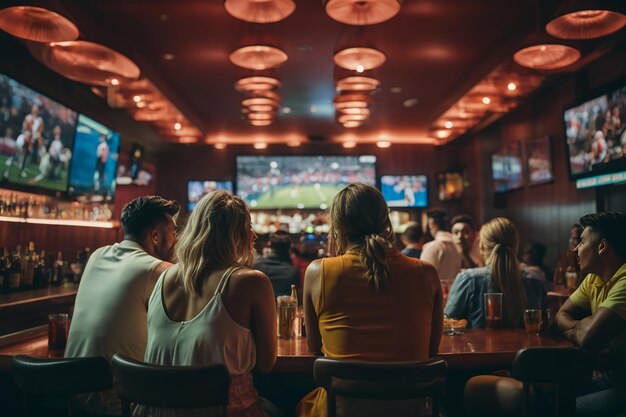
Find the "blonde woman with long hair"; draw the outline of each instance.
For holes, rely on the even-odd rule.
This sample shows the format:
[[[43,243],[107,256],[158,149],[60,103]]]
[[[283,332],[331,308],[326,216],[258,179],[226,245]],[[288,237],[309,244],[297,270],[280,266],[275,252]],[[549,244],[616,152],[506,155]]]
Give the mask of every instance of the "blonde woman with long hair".
[[[308,344],[311,349],[333,359],[349,359],[367,361],[414,361],[425,360],[437,353],[442,331],[442,291],[437,273],[432,265],[403,255],[394,248],[394,234],[389,218],[389,210],[383,197],[377,189],[363,184],[351,184],[335,196],[330,211],[329,249],[332,257],[314,261],[306,270],[303,297]],[[360,400],[350,402],[338,401],[338,415],[357,415],[361,417],[372,415],[414,415],[416,404],[411,404],[410,409],[394,408],[394,404]],[[298,416],[303,417],[322,417],[326,415],[326,392],[319,388],[305,396],[298,406]]]
[[[155,364],[178,366],[224,364],[231,375],[231,381],[228,416],[264,416],[261,402],[253,385],[251,371],[268,372],[275,363],[277,346],[275,305],[272,287],[268,278],[261,272],[249,269],[253,256],[253,242],[256,237],[251,228],[249,211],[243,200],[224,191],[215,191],[204,196],[192,212],[180,236],[176,249],[178,263],[160,276],[150,299],[148,310],[148,341],[144,361]],[[171,410],[152,409],[146,413],[142,410],[137,414],[155,416],[207,416],[210,410],[185,411],[179,414]]]
[[[450,292],[445,312],[449,316],[456,319],[468,319],[468,328],[483,328],[485,324],[483,303],[484,293],[503,293],[503,327],[510,328],[523,327],[523,310],[527,308],[542,308],[545,302],[546,296],[545,288],[540,276],[525,268],[520,266],[517,255],[519,244],[519,236],[515,225],[508,219],[500,217],[491,220],[482,226],[479,235],[479,248],[485,261],[486,267],[468,269],[460,273],[455,280]]]

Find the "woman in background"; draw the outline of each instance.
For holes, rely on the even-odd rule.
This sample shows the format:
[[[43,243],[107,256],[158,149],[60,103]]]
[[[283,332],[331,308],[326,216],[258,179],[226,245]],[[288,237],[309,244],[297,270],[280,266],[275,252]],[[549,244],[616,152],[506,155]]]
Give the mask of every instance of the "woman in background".
[[[437,354],[442,332],[442,294],[437,271],[429,264],[400,254],[394,247],[394,235],[388,215],[390,210],[378,189],[362,184],[351,184],[337,194],[330,210],[330,251],[333,257],[313,261],[306,271],[303,298],[308,344],[311,349],[333,359],[347,359],[377,362],[422,361]],[[415,415],[416,402],[377,402],[369,400],[351,400],[340,398],[337,403],[339,416],[391,415],[396,416]],[[321,387],[306,395],[298,406],[297,414],[301,417],[326,417],[326,393]]]
[[[483,308],[483,294],[488,293],[502,293],[503,313],[502,327],[511,328],[523,327],[523,310],[533,308],[540,309],[544,306],[546,298],[546,290],[540,277],[525,268],[521,268],[517,256],[519,244],[519,237],[516,227],[508,218],[494,218],[481,227],[479,238],[479,247],[486,264],[486,267],[468,269],[458,274],[450,291],[445,311],[448,316],[455,319],[468,319],[468,328],[481,328],[485,326],[485,320]]]

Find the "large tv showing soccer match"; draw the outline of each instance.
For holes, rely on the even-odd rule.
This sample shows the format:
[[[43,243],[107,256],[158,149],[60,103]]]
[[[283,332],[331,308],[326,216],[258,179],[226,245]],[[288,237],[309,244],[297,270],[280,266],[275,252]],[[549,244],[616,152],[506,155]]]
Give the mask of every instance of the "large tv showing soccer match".
[[[7,186],[14,185],[18,188],[27,187],[35,187],[52,191],[67,191],[70,163],[72,158],[72,147],[77,116],[75,111],[0,73],[0,181]]]
[[[426,207],[428,203],[427,192],[428,188],[426,175],[383,175],[381,178],[381,191],[389,207]]]
[[[622,83],[621,87],[611,89],[606,93],[579,104],[564,111],[565,134],[568,152],[570,176],[572,179],[583,178],[612,173],[626,170],[626,87]]]
[[[504,146],[494,154],[492,156],[492,175],[494,182],[494,186],[495,192],[505,192],[523,187],[523,170],[522,165],[521,142],[514,142]]]
[[[73,157],[71,164],[69,186],[68,190],[71,195],[84,196],[93,200],[110,200],[115,196],[116,174],[120,144],[120,134],[84,115],[79,114],[74,143]]]
[[[188,181],[188,210],[191,212],[203,196],[213,191],[220,190],[224,190],[230,193],[233,193],[233,185],[232,181],[221,181],[199,180]]]
[[[376,157],[372,155],[362,155],[360,156],[239,156],[236,161],[237,169],[237,194],[246,201],[252,209],[325,209],[330,206],[334,196],[342,189],[352,183],[363,183],[376,186]]]

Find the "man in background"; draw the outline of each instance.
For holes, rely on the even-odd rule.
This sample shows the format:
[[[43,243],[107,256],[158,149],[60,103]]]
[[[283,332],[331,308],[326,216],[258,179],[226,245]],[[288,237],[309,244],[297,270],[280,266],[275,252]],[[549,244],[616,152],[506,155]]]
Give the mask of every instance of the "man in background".
[[[276,297],[282,295],[291,295],[291,285],[295,285],[300,288],[300,277],[298,269],[293,265],[290,254],[291,244],[291,239],[289,233],[281,230],[271,234],[267,245],[263,252],[263,256],[255,262],[254,267],[267,275],[271,282]]]
[[[175,218],[179,210],[179,203],[156,196],[146,196],[134,199],[123,208],[121,222],[124,233],[124,241],[97,249],[91,256],[85,268],[77,295],[65,353],[65,357],[103,356],[110,361],[114,353],[119,353],[139,361],[143,361],[147,339],[147,308],[149,299],[157,279],[173,262],[177,228]],[[121,414],[119,400],[114,392],[89,394],[81,399],[86,410],[98,414]]]
[[[401,252],[403,255],[419,259],[421,255],[422,251],[422,239],[423,233],[421,225],[415,222],[411,222],[406,228],[404,232],[401,237],[402,242],[404,243],[405,247]]]
[[[430,233],[434,238],[434,240],[425,244],[423,247],[420,259],[430,263],[434,266],[437,271],[439,276],[442,281],[453,281],[461,268],[461,258],[453,241],[451,233],[446,229],[446,213],[440,210],[431,210],[427,212],[428,222],[428,226]]]
[[[451,231],[453,241],[461,258],[461,268],[465,269],[470,268],[475,268],[483,265],[479,252],[477,249],[476,240],[477,234],[474,221],[472,217],[468,215],[456,215],[451,222],[452,226]]]

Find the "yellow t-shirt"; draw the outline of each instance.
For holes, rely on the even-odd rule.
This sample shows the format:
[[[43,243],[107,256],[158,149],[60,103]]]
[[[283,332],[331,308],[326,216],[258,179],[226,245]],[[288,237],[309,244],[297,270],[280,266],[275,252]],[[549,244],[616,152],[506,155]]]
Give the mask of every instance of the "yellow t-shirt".
[[[588,310],[593,314],[601,307],[607,308],[618,315],[626,322],[626,262],[618,270],[610,280],[605,284],[600,277],[594,274],[588,274],[577,290],[570,296],[570,300],[579,307],[583,309]],[[626,382],[626,329],[612,339],[607,347],[610,357],[617,360],[611,362],[620,378]]]

